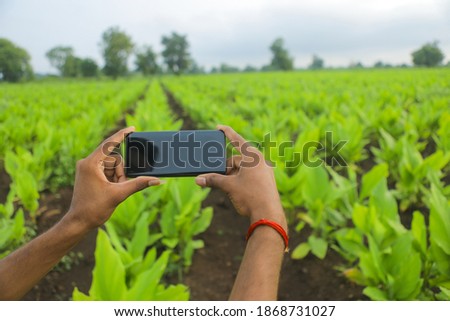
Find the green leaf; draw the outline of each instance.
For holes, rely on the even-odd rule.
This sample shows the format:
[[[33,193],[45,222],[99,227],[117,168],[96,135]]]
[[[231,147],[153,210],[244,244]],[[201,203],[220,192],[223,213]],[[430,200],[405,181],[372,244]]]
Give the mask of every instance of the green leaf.
[[[96,263],[93,272],[93,279],[89,295],[96,300],[122,300],[126,293],[125,274],[125,269],[117,252],[115,252],[108,238],[107,233],[100,229],[98,232],[96,245],[95,258]]]
[[[322,203],[326,203],[327,198],[331,187],[327,171],[322,167],[307,167],[305,166],[301,168],[304,172],[304,176],[303,197],[307,204],[314,204],[319,199]]]
[[[95,300],[91,297],[79,291],[77,287],[75,287],[73,292],[72,295],[72,300],[75,301],[93,301]]]
[[[5,154],[4,162],[4,166],[7,173],[13,178],[19,169],[19,164],[21,163],[19,159],[15,153],[7,150]]]
[[[450,153],[444,154],[445,153],[441,150],[437,150],[436,152],[429,156],[424,160],[424,166],[427,166],[435,170],[440,170],[446,166],[449,163],[450,159]]]
[[[360,194],[359,199],[362,200],[370,195],[372,191],[383,179],[388,177],[389,172],[388,171],[388,166],[386,163],[384,163],[374,166],[374,167],[362,177],[361,186],[361,190]]]
[[[435,244],[441,248],[447,255],[450,255],[450,205],[445,197],[441,193],[438,188],[434,185],[432,185],[429,199],[429,203],[431,208],[430,213],[430,242]]]
[[[165,237],[176,237],[177,235],[177,230],[175,224],[175,217],[178,215],[175,203],[173,202],[168,202],[163,208],[162,210],[161,217],[159,221],[160,222],[161,230]]]
[[[366,280],[364,276],[360,270],[356,268],[351,268],[344,271],[343,272],[344,275],[350,280],[354,282],[359,285],[366,285]]]
[[[189,295],[190,297],[189,289],[185,286],[180,284],[178,285],[171,285],[166,289],[162,290],[164,291],[157,292],[154,298],[155,301],[185,301],[189,300]]]
[[[203,209],[200,215],[192,224],[191,231],[191,235],[193,235],[194,236],[203,232],[208,228],[211,222],[213,215],[213,209],[212,207],[208,207],[204,209]]]
[[[295,231],[298,233],[300,233],[302,231],[306,224],[304,221],[300,221],[295,227]]]
[[[363,294],[367,296],[372,300],[379,301],[387,301],[388,299],[387,294],[383,291],[382,290],[375,287],[367,287],[363,289]]]
[[[352,214],[352,218],[353,222],[357,228],[361,230],[362,232],[369,233],[372,227],[371,228],[370,216],[368,208],[359,204],[355,203]]]
[[[189,241],[188,241],[184,249],[183,254],[184,264],[185,266],[189,266],[192,264],[192,260],[193,254],[196,249],[199,249],[204,247],[204,242],[201,240],[191,240]]]
[[[24,206],[31,214],[33,216],[39,206],[38,200],[39,198],[37,183],[33,175],[29,172],[24,170],[17,173],[16,179],[14,183],[16,187],[17,194]]]
[[[450,290],[443,287],[439,287],[439,288],[441,292],[437,294],[438,300],[445,301],[450,301]]]
[[[148,237],[148,239],[147,246],[151,246],[152,245],[163,237],[163,234],[161,233],[156,233],[158,234],[153,234]]]
[[[130,279],[134,282],[136,277],[140,274],[150,269],[153,265],[156,259],[157,252],[155,247],[152,247],[146,254],[144,259],[135,263],[127,268],[127,275],[132,277]]]
[[[311,248],[309,244],[305,242],[299,244],[293,251],[291,255],[292,259],[302,259],[307,256],[308,253],[310,252]]]
[[[435,263],[437,268],[441,274],[445,275],[448,278],[450,278],[450,256],[445,253],[440,246],[436,245],[435,243],[431,242],[430,251],[431,251],[431,255]]]
[[[340,248],[341,248],[348,254],[352,256],[352,259],[355,259],[359,257],[359,255],[364,249],[363,236],[362,238],[361,232],[359,232],[355,229],[350,229],[344,228],[336,232],[335,237],[338,243]]]
[[[372,282],[379,283],[386,283],[386,275],[382,266],[382,255],[379,249],[377,244],[372,236],[369,234],[367,236],[369,244],[369,252],[364,252],[360,253],[360,257],[359,266],[365,277],[366,277],[372,280]]]
[[[427,251],[427,234],[424,216],[418,211],[413,212],[413,217],[411,225],[411,229],[412,233],[420,251],[423,255],[426,255]]]
[[[387,183],[385,177],[372,191],[370,199],[370,205],[375,208],[379,217],[384,220],[390,221],[391,224],[395,226],[400,230],[403,229],[400,223],[400,219],[398,213],[398,209],[396,200],[392,193],[387,189]]]
[[[153,265],[150,269],[138,275],[136,281],[126,294],[125,297],[126,300],[153,300],[157,291],[157,287],[164,272],[167,266],[168,261],[171,251],[165,251],[158,259]]]
[[[390,298],[400,300],[411,300],[416,298],[420,291],[423,281],[421,277],[422,265],[419,253],[414,250],[413,245],[414,238],[411,233],[405,233],[396,239],[391,248],[390,254],[386,256],[384,262],[384,267],[388,276],[388,289]]]
[[[308,239],[308,244],[310,245],[311,251],[314,255],[321,259],[325,258],[327,250],[328,245],[326,241],[324,239],[315,237],[316,236],[311,235]]]
[[[105,224],[109,239],[111,243],[115,249],[119,254],[122,262],[125,266],[126,265],[130,264],[133,260],[133,258],[130,254],[123,246],[121,242],[121,240],[116,231],[115,225],[110,221],[109,221],[105,223]]]
[[[162,243],[168,247],[169,248],[173,249],[178,244],[179,240],[178,238],[163,238]]]
[[[148,217],[148,212],[144,212],[144,213],[138,220],[136,225],[134,234],[128,249],[133,258],[142,258],[145,250],[148,244],[148,236],[149,232],[147,223]]]

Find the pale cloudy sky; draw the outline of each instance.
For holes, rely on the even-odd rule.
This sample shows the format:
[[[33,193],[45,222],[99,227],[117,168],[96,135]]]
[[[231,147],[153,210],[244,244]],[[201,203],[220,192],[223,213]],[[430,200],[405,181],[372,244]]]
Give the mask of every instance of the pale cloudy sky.
[[[269,63],[270,55],[268,48],[273,40],[280,36],[284,38],[286,46],[295,60],[296,67],[305,67],[310,63],[312,54],[316,53],[325,59],[327,65],[346,66],[351,62],[359,61],[372,65],[377,59],[394,63],[411,63],[410,53],[426,42],[438,40],[446,56],[445,62],[450,60],[450,0],[229,0],[225,1],[201,0],[159,0],[0,0],[0,37],[6,37],[29,51],[36,72],[53,72],[45,56],[45,51],[57,45],[69,45],[74,47],[77,55],[83,57],[91,57],[103,64],[98,45],[102,32],[111,26],[118,26],[129,34],[137,45],[149,44],[160,51],[160,37],[173,31],[188,35],[192,56],[201,65],[208,67],[224,62],[242,67],[248,64],[259,66]]]

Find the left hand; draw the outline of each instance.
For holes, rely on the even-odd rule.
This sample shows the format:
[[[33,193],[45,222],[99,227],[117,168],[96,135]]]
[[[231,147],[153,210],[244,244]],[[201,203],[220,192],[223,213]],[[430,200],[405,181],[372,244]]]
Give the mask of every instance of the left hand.
[[[84,231],[88,231],[101,225],[108,220],[117,206],[129,196],[150,186],[160,185],[161,181],[155,177],[138,177],[134,179],[127,180],[124,172],[123,161],[120,155],[113,153],[114,148],[120,145],[120,144],[126,136],[134,131],[134,127],[129,127],[119,131],[108,138],[91,154],[87,157],[77,162],[74,190],[73,196],[70,208],[64,219],[70,219],[79,223]]]

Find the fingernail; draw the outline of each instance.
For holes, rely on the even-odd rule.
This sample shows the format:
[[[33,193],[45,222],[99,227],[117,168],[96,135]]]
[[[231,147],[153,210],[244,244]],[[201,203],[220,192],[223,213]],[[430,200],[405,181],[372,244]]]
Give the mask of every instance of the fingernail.
[[[162,181],[158,179],[159,180],[152,180],[148,181],[148,186],[155,186],[163,184],[163,181]]]
[[[206,178],[202,177],[196,177],[195,180],[196,184],[200,185],[201,186],[206,186]]]

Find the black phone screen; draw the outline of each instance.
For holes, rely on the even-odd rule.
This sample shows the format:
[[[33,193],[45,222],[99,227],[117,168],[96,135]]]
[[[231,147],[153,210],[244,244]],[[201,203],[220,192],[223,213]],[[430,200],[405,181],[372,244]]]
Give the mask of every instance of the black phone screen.
[[[226,155],[225,136],[223,132],[218,130],[197,130],[193,131],[172,131],[150,132],[134,132],[127,136],[125,140],[125,172],[128,177],[146,176],[165,177],[188,176],[195,176],[204,173],[218,173],[225,174],[226,170]]]

